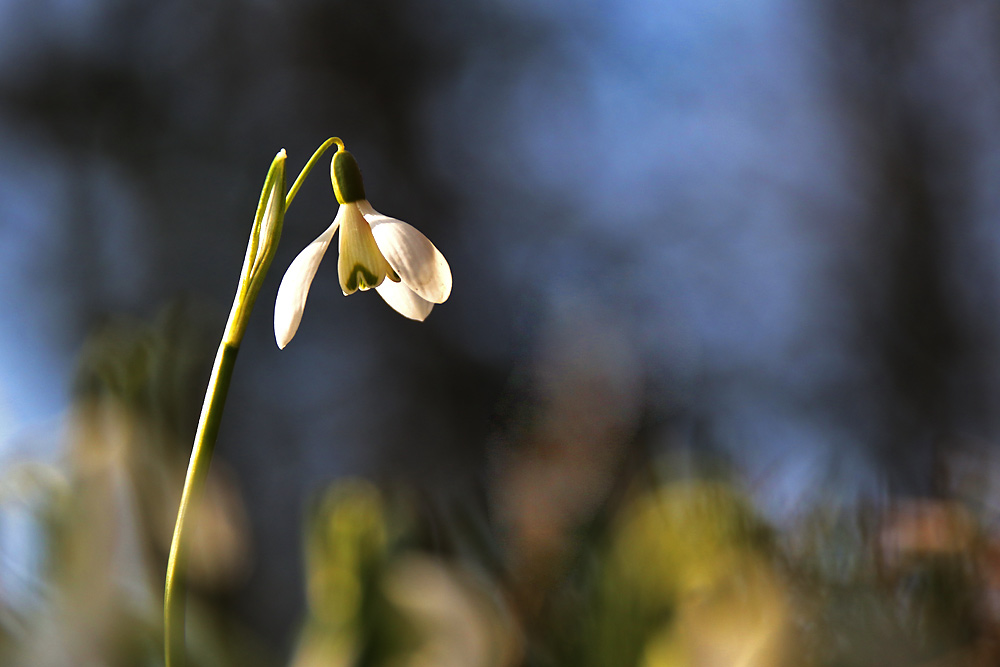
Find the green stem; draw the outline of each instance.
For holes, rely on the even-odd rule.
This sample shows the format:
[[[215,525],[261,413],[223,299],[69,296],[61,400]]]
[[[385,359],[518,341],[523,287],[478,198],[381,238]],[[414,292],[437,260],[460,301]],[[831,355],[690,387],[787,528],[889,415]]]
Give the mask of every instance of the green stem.
[[[333,144],[344,146],[338,138],[330,138],[319,147],[302,170],[284,199],[279,199],[285,192],[285,151],[281,150],[276,156],[267,175],[258,206],[239,285],[214,365],[206,393],[181,496],[168,559],[164,593],[164,646],[166,667],[183,667],[186,657],[185,630],[185,598],[181,580],[185,547],[185,529],[188,511],[203,485],[209,468],[238,351],[254,303],[277,247],[285,212],[307,176],[321,156]]]
[[[194,498],[204,483],[216,441],[223,411],[239,347],[223,341],[216,357],[202,409],[180,502],[169,555],[165,585],[165,662],[167,667],[183,667],[185,660],[185,601],[180,576],[185,537],[186,516]]]
[[[286,198],[286,209],[291,204],[295,197],[304,180],[311,171],[314,165],[330,146],[335,143],[340,147],[343,147],[343,143],[338,137],[331,137],[324,142],[314,153],[300,173],[290,189]]]

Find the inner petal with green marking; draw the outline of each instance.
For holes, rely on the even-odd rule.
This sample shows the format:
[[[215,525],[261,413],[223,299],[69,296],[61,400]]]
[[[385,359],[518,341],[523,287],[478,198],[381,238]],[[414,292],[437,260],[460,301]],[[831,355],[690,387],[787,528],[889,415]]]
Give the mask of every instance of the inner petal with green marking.
[[[370,226],[360,211],[355,202],[341,204],[338,272],[343,294],[348,295],[358,290],[366,290],[379,286],[386,277],[398,283],[399,279],[380,251],[373,236]]]

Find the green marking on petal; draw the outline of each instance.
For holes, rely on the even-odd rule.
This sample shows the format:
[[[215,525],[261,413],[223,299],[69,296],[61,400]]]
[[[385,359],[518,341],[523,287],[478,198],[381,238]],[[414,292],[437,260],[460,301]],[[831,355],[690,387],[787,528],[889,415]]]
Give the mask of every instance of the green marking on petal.
[[[377,275],[361,264],[355,264],[350,273],[346,283],[347,291],[352,292],[359,290],[364,291],[373,288],[378,287],[382,282]]]

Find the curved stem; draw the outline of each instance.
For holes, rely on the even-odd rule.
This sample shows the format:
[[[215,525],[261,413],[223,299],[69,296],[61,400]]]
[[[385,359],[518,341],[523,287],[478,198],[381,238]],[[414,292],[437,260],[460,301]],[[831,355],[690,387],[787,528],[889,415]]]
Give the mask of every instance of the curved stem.
[[[223,410],[237,356],[238,346],[223,342],[217,354],[202,409],[180,502],[171,545],[166,573],[164,606],[165,610],[165,663],[167,667],[182,667],[185,662],[185,606],[184,591],[180,581],[180,575],[185,544],[185,520],[193,499],[200,489],[207,473],[219,430]]]
[[[238,288],[213,368],[203,405],[181,496],[169,553],[164,590],[164,654],[166,667],[183,667],[186,659],[185,626],[185,597],[181,579],[186,543],[187,515],[207,476],[238,351],[249,317],[279,240],[285,212],[314,165],[331,144],[344,145],[335,136],[323,143],[309,160],[284,198],[286,154],[283,149],[276,155],[268,172],[258,205]]]
[[[291,204],[305,179],[311,171],[315,164],[319,159],[332,144],[337,144],[339,148],[343,148],[344,144],[338,137],[331,137],[324,142],[314,153],[303,168],[299,175],[294,182],[288,193],[285,204],[286,208]]]

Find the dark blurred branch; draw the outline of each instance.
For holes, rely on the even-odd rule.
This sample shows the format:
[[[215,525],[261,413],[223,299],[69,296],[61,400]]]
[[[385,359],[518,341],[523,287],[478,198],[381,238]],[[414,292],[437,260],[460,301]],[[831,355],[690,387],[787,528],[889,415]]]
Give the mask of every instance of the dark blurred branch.
[[[892,489],[910,493],[944,493],[941,449],[956,430],[955,406],[971,388],[958,389],[973,378],[958,377],[959,363],[969,326],[954,308],[952,276],[955,269],[948,251],[963,220],[946,219],[945,199],[950,195],[943,187],[953,166],[935,128],[943,121],[926,102],[932,81],[925,56],[935,36],[935,24],[921,3],[902,0],[875,3],[859,1],[831,3],[830,18],[834,78],[849,136],[853,134],[858,183],[867,205],[866,265],[852,286],[859,320],[858,343],[869,359],[878,385],[874,390],[881,427],[881,442],[874,443]]]

